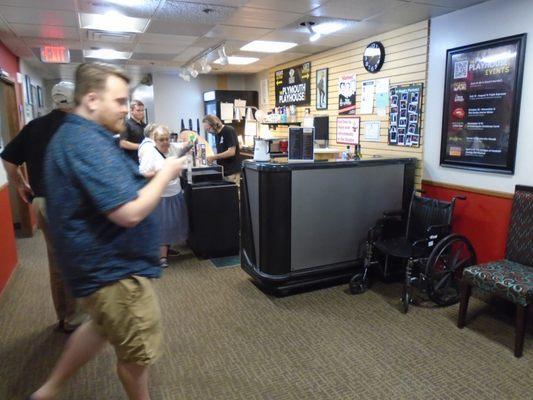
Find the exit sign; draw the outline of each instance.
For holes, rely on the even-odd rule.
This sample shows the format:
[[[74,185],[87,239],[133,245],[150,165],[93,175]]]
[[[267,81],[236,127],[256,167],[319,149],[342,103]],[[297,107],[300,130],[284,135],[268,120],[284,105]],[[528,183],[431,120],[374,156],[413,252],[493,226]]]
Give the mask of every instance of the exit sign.
[[[47,63],[70,63],[70,54],[69,49],[63,46],[43,46],[40,53],[42,62]]]

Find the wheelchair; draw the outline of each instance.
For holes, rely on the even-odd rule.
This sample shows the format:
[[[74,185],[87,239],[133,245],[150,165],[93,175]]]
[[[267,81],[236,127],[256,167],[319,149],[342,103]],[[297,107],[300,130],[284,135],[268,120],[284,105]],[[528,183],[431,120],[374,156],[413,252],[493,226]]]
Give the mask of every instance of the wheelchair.
[[[423,196],[423,191],[413,191],[406,219],[403,210],[385,212],[375,226],[368,231],[365,256],[362,271],[353,276],[349,284],[350,293],[355,294],[363,293],[369,286],[369,269],[376,266],[380,267],[382,276],[391,277],[391,260],[400,261],[405,267],[405,275],[402,296],[402,310],[406,314],[413,299],[413,288],[417,287],[439,306],[448,306],[458,302],[460,294],[460,280],[464,268],[476,264],[476,254],[469,240],[464,236],[451,233],[451,226],[456,200],[466,200],[465,196],[455,196],[448,202]]]

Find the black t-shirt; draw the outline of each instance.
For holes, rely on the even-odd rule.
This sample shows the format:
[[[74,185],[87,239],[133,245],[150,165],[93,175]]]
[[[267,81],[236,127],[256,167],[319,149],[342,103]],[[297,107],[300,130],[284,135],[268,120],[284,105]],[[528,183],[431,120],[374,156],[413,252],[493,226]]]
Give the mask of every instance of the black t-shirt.
[[[235,156],[228,158],[222,159],[218,159],[217,162],[219,165],[223,166],[225,176],[234,174],[240,172],[241,168],[240,156],[240,150],[238,141],[237,136],[233,127],[225,125],[219,133],[215,135],[217,152],[218,154],[224,152],[231,147],[235,147],[236,149]]]
[[[45,195],[43,177],[44,173],[43,166],[46,149],[51,139],[62,123],[67,114],[63,111],[59,110],[54,110],[43,116],[30,121],[6,147],[0,155],[1,158],[13,164],[20,165],[26,162],[28,173],[29,183],[36,197],[42,197]]]
[[[147,125],[144,123],[140,123],[129,117],[125,122],[126,127],[124,131],[121,133],[120,138],[122,140],[126,140],[130,142],[139,144],[143,141],[144,137],[144,129]],[[139,163],[138,154],[137,150],[124,150],[135,162]]]

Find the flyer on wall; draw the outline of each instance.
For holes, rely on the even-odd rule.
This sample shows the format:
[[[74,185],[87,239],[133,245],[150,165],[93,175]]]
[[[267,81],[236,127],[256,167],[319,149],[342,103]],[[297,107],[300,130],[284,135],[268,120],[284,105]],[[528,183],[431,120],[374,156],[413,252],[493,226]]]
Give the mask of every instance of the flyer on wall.
[[[336,142],[339,144],[344,144],[355,145],[359,143],[359,139],[360,117],[338,117],[336,127]]]
[[[525,34],[468,46],[456,49],[448,50],[447,63],[444,113],[441,152],[441,164],[445,165],[509,173],[514,172],[514,164],[518,126],[518,120],[525,40]]]
[[[355,74],[346,74],[339,77],[339,89],[338,87],[339,95],[339,114],[344,115],[355,115],[356,105],[355,107],[356,95],[356,87],[357,83]]]

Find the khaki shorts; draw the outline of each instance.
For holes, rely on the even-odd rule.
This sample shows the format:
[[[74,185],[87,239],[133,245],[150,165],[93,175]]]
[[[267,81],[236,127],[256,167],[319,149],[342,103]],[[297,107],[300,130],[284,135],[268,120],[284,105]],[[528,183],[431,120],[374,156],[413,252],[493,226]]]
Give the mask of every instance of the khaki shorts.
[[[148,365],[153,363],[160,356],[162,339],[161,314],[159,304],[149,278],[133,275],[102,288],[90,295],[81,299],[83,306],[87,311],[100,334],[108,339],[115,349],[118,358],[121,362]]]

